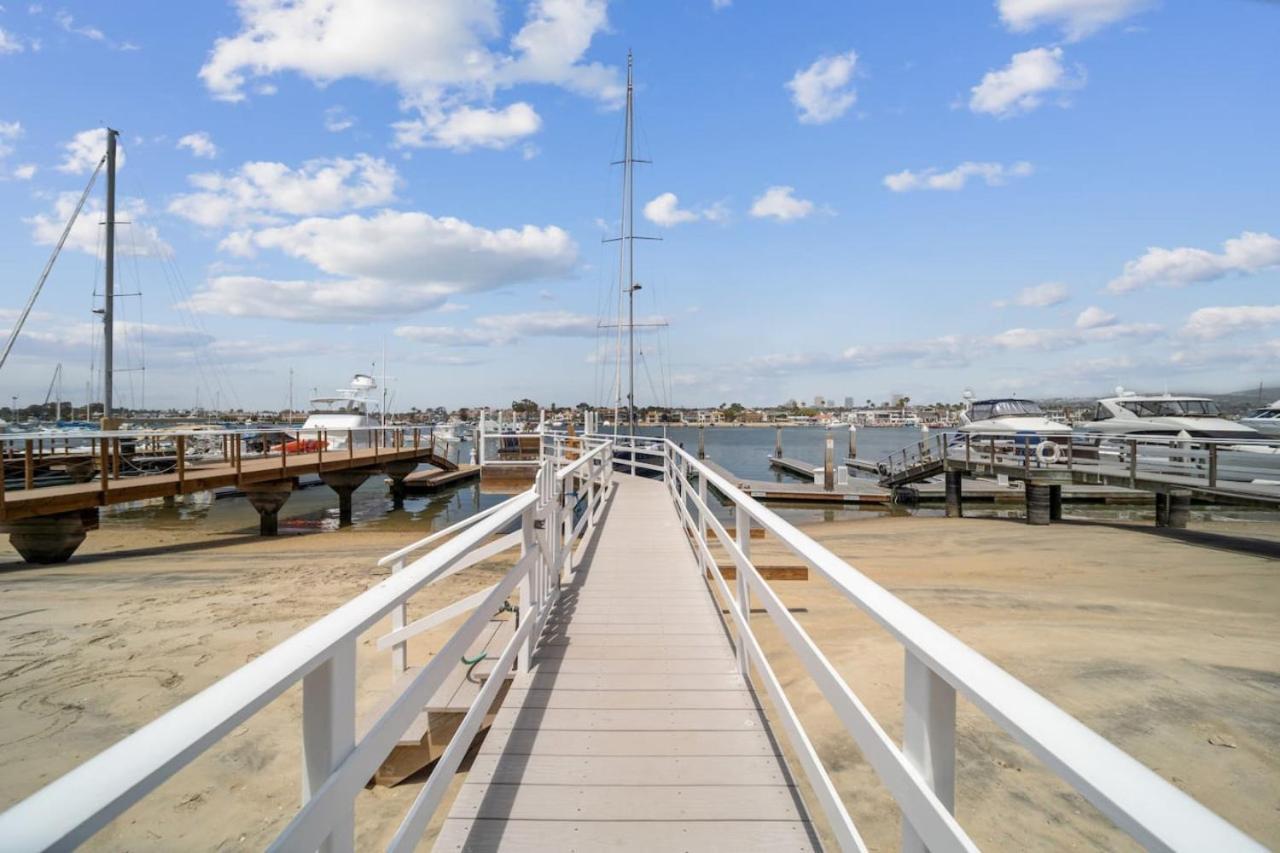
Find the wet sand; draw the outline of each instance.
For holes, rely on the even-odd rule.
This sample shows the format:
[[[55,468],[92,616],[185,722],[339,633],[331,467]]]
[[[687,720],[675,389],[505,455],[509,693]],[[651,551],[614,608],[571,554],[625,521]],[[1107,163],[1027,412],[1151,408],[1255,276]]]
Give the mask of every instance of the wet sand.
[[[1227,538],[1191,544],[1136,526],[1073,522],[1040,529],[998,519],[883,518],[811,525],[807,531],[962,639],[1267,845],[1280,842],[1280,580],[1280,524],[1212,524],[1213,534],[1265,542],[1251,554],[1222,548]],[[90,537],[73,563],[60,567],[26,568],[0,539],[0,808],[22,798],[380,580],[374,562],[416,535],[372,527],[262,539],[243,533],[179,524],[155,530],[107,524]],[[300,690],[296,686],[96,836],[90,849],[260,849],[283,828],[298,803]],[[958,815],[979,845],[1008,849],[1117,848],[1126,843],[1104,818],[963,700],[959,710]],[[895,740],[900,736],[902,653],[896,642],[818,579],[776,585],[787,603]],[[870,846],[896,850],[899,820],[890,800],[795,660],[760,615],[760,637]],[[368,790],[357,801],[358,847],[385,845],[422,782],[416,778],[396,788]],[[389,683],[389,655],[375,651],[377,628],[362,637],[358,655],[361,710],[370,708]],[[465,572],[414,599],[414,616],[493,582],[496,566]],[[752,543],[761,562],[786,562],[768,540]],[[411,650],[411,659],[423,660],[444,636],[436,633]]]

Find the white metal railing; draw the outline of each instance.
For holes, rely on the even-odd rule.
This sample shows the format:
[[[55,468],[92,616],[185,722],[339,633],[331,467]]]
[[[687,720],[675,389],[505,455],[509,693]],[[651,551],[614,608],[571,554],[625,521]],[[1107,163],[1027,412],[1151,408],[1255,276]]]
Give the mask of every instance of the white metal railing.
[[[752,597],[759,601],[901,809],[904,851],[972,850],[977,848],[955,818],[955,707],[959,693],[1071,785],[1120,828],[1147,848],[1161,850],[1261,850],[1257,843],[824,548],[673,443],[666,442],[666,479],[676,508],[691,535],[700,566],[711,575],[736,631],[739,667],[745,678],[754,670],[842,849],[867,849],[761,649],[750,624]],[[903,745],[897,746],[758,572],[750,558],[752,524],[764,528],[836,590],[870,616],[904,647]],[[732,505],[736,529],[732,538],[708,506],[708,487],[712,487]],[[736,567],[736,591],[723,579],[710,548],[714,540],[726,551]]]
[[[353,850],[355,800],[401,736],[444,682],[493,615],[518,589],[521,623],[496,659],[494,672],[526,667],[565,576],[592,535],[603,509],[613,475],[611,442],[600,442],[563,466],[544,459],[533,488],[457,525],[413,543],[379,561],[396,567],[391,576],[0,815],[0,848],[23,851],[72,848],[88,838],[297,682],[302,681],[303,805],[270,848],[274,850]],[[356,649],[359,636],[388,614],[393,616],[393,630],[379,640],[379,649],[392,649],[393,673],[404,671],[407,638],[469,610],[470,615],[357,742],[356,735]],[[485,716],[503,679],[490,677],[485,684],[402,821],[389,849],[410,851],[416,845]],[[415,592],[500,551],[519,546],[521,557],[495,585],[406,626],[405,604]],[[409,563],[412,554],[434,545],[433,549]],[[509,525],[519,525],[515,533],[502,533]]]

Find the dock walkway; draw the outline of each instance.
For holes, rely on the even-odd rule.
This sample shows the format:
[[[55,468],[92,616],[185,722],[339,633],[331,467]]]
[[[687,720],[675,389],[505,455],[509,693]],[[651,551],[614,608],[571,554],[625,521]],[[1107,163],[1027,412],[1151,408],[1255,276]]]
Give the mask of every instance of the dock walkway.
[[[805,850],[819,847],[809,819],[753,692],[740,674],[721,617],[662,482],[617,474],[610,508],[571,583],[563,588],[534,655],[531,672],[517,676],[437,839],[436,850],[557,849],[646,849]]]

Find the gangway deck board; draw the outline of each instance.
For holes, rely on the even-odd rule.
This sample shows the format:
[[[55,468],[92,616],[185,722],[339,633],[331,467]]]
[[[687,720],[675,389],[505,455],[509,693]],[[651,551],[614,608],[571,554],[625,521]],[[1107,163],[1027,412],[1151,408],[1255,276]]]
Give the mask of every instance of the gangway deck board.
[[[716,602],[712,599],[663,483],[616,474],[616,490],[591,552],[563,591],[534,654],[532,670],[517,675],[437,840],[437,850],[681,849],[809,849],[817,845],[806,813],[755,695],[740,674]]]

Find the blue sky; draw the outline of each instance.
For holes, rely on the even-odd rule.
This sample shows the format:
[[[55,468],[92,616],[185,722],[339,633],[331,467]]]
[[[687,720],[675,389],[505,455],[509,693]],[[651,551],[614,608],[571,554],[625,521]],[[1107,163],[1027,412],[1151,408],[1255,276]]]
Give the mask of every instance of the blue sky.
[[[641,315],[670,325],[644,334],[639,403],[771,403],[791,397],[958,399],[965,386],[981,394],[1090,395],[1113,387],[1230,390],[1280,379],[1280,176],[1274,146],[1280,135],[1280,5],[1258,0],[1006,0],[962,3],[666,2],[423,0],[256,1],[240,3],[5,3],[0,14],[0,325],[13,323],[99,153],[102,125],[121,128],[122,284],[134,296],[121,300],[122,367],[145,365],[146,404],[283,406],[292,367],[298,396],[340,385],[387,354],[396,407],[612,400],[612,332],[597,327],[616,310],[617,249],[599,241],[617,228],[624,58],[636,52],[638,147],[638,231],[664,238],[637,246]],[[59,360],[69,396],[81,401],[92,365],[101,183],[0,378],[1,395],[38,403]],[[120,404],[143,403],[142,373],[119,376]]]

